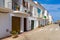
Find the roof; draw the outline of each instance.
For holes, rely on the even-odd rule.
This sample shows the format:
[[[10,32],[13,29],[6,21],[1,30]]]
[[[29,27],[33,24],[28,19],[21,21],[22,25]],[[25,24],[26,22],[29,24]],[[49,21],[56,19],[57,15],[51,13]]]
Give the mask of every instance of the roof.
[[[37,4],[31,0],[27,0],[30,4],[35,6],[41,9],[41,10],[45,10],[45,9],[41,4],[37,3]]]
[[[46,9],[41,5],[41,4],[36,1],[34,1],[35,4],[44,10]]]

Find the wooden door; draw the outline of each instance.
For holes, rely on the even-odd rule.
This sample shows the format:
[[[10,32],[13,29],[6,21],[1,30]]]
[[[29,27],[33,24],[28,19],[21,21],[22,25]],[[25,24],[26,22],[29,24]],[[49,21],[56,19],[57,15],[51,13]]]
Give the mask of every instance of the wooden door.
[[[25,8],[25,0],[23,0],[23,5]]]
[[[24,18],[24,31],[27,31],[27,20],[28,19]]]
[[[34,28],[34,20],[31,20],[31,30],[35,29]]]
[[[18,17],[12,16],[12,31],[18,31],[16,32],[20,33],[20,17]]]

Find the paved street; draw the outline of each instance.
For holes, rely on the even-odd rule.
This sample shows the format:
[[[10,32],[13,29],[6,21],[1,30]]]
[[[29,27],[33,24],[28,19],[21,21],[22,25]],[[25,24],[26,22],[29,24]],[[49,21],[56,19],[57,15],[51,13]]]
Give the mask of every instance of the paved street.
[[[45,27],[39,28],[36,29],[22,34],[18,35],[20,37],[16,38],[13,38],[11,37],[3,39],[1,40],[60,40],[60,29],[58,25],[59,24],[51,24],[53,25],[49,25]]]

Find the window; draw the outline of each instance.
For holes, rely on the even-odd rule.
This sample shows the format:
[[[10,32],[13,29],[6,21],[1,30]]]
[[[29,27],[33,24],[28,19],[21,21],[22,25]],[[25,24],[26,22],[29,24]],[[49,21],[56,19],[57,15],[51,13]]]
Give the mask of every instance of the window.
[[[40,15],[40,13],[41,11],[38,7],[37,10]]]
[[[23,5],[25,8],[25,1],[23,0]]]
[[[41,10],[38,8],[37,7],[38,16],[40,16],[40,14]]]
[[[5,6],[4,3],[5,5],[5,0],[0,0],[0,7],[4,7]]]
[[[33,7],[34,6],[30,5],[30,10],[29,13],[31,17],[32,15]]]
[[[15,10],[20,10],[19,0],[12,0],[12,9]]]

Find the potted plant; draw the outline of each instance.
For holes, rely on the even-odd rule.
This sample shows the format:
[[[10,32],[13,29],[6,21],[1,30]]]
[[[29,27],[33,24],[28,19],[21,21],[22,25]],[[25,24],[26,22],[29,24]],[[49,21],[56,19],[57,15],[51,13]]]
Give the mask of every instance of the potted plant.
[[[11,31],[11,34],[13,38],[14,38],[18,37],[18,32],[16,31]]]
[[[46,24],[46,18],[48,17],[44,16],[45,22],[45,26]]]
[[[41,24],[40,26],[43,27],[45,26]]]
[[[19,6],[17,4],[16,8],[17,12],[19,10]]]

